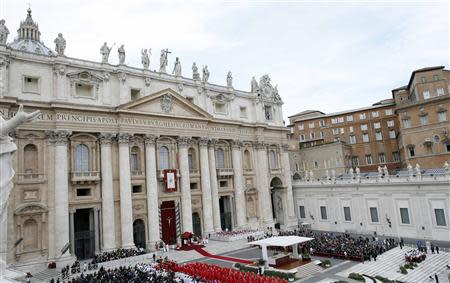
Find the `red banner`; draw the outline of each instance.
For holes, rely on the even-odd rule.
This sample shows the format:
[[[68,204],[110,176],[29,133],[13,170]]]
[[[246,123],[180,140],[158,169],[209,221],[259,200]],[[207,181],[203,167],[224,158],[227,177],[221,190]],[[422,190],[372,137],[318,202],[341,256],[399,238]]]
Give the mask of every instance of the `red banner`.
[[[163,174],[164,188],[165,192],[173,192],[177,191],[177,170],[175,169],[165,169],[164,171],[163,169]]]

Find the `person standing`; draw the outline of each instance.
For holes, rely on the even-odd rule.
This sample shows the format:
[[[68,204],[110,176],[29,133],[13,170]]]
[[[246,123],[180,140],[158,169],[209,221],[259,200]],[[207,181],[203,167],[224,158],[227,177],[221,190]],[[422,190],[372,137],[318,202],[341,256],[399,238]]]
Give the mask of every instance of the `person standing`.
[[[435,252],[435,248],[432,242],[430,247],[432,254],[436,253]]]
[[[438,283],[439,283],[439,281],[437,273],[436,272],[434,276],[435,278],[435,282]]]
[[[435,246],[436,252],[438,255],[439,253],[439,247],[437,245]]]

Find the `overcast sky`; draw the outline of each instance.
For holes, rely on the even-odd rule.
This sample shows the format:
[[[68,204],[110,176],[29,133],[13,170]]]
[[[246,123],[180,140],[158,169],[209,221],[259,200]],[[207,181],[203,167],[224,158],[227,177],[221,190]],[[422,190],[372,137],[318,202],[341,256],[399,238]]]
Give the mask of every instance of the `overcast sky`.
[[[420,0],[416,1],[373,1],[369,0],[349,1],[298,1],[294,0],[284,1],[169,1],[123,0],[119,1],[79,0],[0,0],[0,18],[4,18],[11,33],[9,41],[16,37],[20,21],[26,18],[27,3],[31,4],[33,19],[38,22],[44,43],[53,49],[53,41],[59,31],[67,40],[66,54],[71,57],[100,61],[99,49],[103,42],[125,44],[127,65],[140,67],[140,48],[152,48],[151,69],[158,69],[160,48],[168,48],[172,53],[169,58],[171,72],[176,55],[181,59],[184,76],[191,77],[191,66],[193,61],[200,67],[206,63],[211,73],[210,82],[224,85],[229,69],[233,73],[235,89],[249,90],[251,77],[269,74],[274,85],[278,84],[278,88],[284,103],[283,109],[285,117],[307,109],[317,109],[328,113],[358,107],[367,106],[379,100],[391,97],[391,89],[407,84],[412,70],[426,66],[449,65],[449,1]],[[116,46],[109,59],[114,63],[118,62]]]

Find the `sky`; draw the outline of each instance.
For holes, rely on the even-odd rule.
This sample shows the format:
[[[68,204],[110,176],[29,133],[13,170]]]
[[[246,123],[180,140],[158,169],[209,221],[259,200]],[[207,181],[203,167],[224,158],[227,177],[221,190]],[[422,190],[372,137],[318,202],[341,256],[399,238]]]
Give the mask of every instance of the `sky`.
[[[357,1],[341,0],[294,0],[264,1],[230,0],[226,1],[136,0],[119,1],[105,0],[0,0],[0,18],[4,18],[10,31],[9,42],[16,36],[20,21],[25,19],[28,6],[32,9],[33,19],[39,24],[42,42],[54,49],[53,41],[60,31],[67,41],[66,56],[96,61],[101,59],[99,50],[103,42],[116,43],[110,57],[110,63],[118,63],[117,45],[125,44],[127,65],[141,67],[141,48],[152,48],[150,70],[158,69],[160,49],[167,48],[171,51],[168,70],[172,70],[175,57],[180,57],[184,76],[191,77],[192,61],[200,67],[207,64],[210,72],[210,82],[225,85],[227,72],[232,71],[234,88],[249,91],[251,78],[269,74],[284,102],[283,112],[286,122],[288,116],[309,109],[316,109],[327,113],[366,106],[390,97],[392,89],[407,84],[412,71],[421,67],[443,65],[449,70],[449,1],[441,0],[389,1],[361,0]]]

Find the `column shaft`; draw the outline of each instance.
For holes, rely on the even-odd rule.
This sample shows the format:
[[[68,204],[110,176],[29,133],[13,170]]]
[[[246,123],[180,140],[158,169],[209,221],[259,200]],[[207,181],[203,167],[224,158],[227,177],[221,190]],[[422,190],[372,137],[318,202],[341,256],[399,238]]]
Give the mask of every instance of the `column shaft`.
[[[232,158],[234,173],[234,182],[235,198],[236,216],[237,224],[238,228],[243,228],[247,225],[246,216],[246,210],[245,195],[243,181],[242,156],[239,142],[235,142],[232,146]]]
[[[283,148],[282,157],[284,177],[285,180],[284,180],[286,188],[286,194],[287,212],[286,214],[287,216],[285,225],[289,226],[293,226],[297,225],[296,221],[297,222],[294,209],[294,205],[292,185],[290,170],[290,166],[288,149],[288,145],[284,145]]]
[[[179,154],[179,167],[181,175],[181,193],[182,215],[182,219],[183,231],[192,232],[193,225],[192,224],[192,206],[191,202],[190,181],[189,169],[188,160],[188,150],[187,146],[188,142],[188,138],[182,137],[178,138]]]
[[[261,143],[257,143],[256,147],[257,157],[257,175],[256,182],[257,186],[260,209],[262,215],[260,215],[260,220],[264,225],[269,226],[273,226],[273,220],[271,198],[269,190],[268,173],[268,169],[267,150],[265,145]]]
[[[70,211],[69,216],[69,224],[70,242],[70,252],[73,256],[75,253],[75,247],[74,222],[74,215],[75,211]]]
[[[95,245],[95,252],[97,255],[100,251],[99,242],[100,244],[99,235],[99,210],[96,208],[93,209],[94,217],[94,227]]]
[[[153,250],[156,242],[160,241],[159,220],[159,212],[158,189],[157,174],[155,148],[156,137],[148,135],[145,139],[145,147],[146,169],[146,181],[147,197],[148,229],[148,233],[149,237],[147,245],[148,248]]]
[[[214,229],[216,232],[221,230],[220,208],[219,203],[219,199],[217,179],[216,165],[215,156],[215,152],[214,141],[210,141],[209,148],[208,147],[209,159],[209,164],[211,191],[212,205],[212,209],[213,213],[212,213],[214,225]]]
[[[130,168],[129,145],[129,135],[122,132],[119,136],[119,156],[120,178],[120,200],[121,226],[122,248],[127,248],[134,247],[133,236],[133,228],[132,223],[133,219],[132,215],[133,207],[132,209],[131,188],[131,175]]]
[[[211,189],[210,174],[210,170],[208,162],[208,151],[207,144],[208,140],[204,138],[199,141],[200,149],[200,160],[201,180],[202,200],[203,214],[203,218],[204,230],[203,232],[205,235],[214,231],[214,223],[212,215],[212,206]]]

